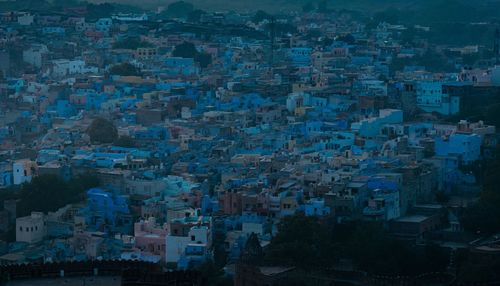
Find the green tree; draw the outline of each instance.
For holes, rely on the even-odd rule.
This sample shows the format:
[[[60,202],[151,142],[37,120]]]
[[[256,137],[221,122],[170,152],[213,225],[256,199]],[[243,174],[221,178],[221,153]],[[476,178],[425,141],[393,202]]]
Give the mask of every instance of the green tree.
[[[205,68],[209,66],[212,62],[212,57],[210,54],[206,53],[198,53],[195,57],[195,61],[199,64],[201,68]]]
[[[85,191],[91,188],[99,186],[99,180],[93,174],[85,174],[72,179],[68,182],[63,181],[60,177],[53,175],[43,175],[35,177],[31,182],[23,184],[18,199],[19,199],[18,208],[18,216],[26,216],[34,211],[45,212],[54,211],[68,204],[80,202],[85,199]]]
[[[302,6],[302,11],[306,13],[313,11],[315,8],[314,4],[312,4],[314,3],[310,1],[306,3]]]
[[[117,139],[118,135],[117,129],[111,121],[99,117],[93,120],[87,131],[87,132],[90,137],[91,142],[96,143],[113,143]]]
[[[269,20],[273,17],[271,15],[262,10],[258,10],[254,15],[252,19],[252,23],[253,22],[257,24],[263,21],[264,20]]]
[[[201,21],[201,17],[206,14],[208,13],[203,10],[197,9],[196,9],[188,13],[187,20],[189,22],[196,23]]]
[[[498,183],[498,174],[500,174],[500,145],[497,146],[493,153],[493,158],[489,160],[485,160],[482,165],[483,172],[481,177],[483,182],[483,190],[479,199],[475,204],[465,209],[461,217],[461,221],[463,224],[465,230],[472,233],[491,234],[498,233],[500,230],[500,187]]]
[[[327,13],[329,11],[328,8],[328,1],[326,0],[321,0],[318,4],[318,11],[321,13]]]
[[[284,218],[278,227],[278,234],[272,240],[265,258],[272,263],[297,266],[303,269],[313,269],[317,267],[322,267],[328,265],[327,261],[332,259],[331,245],[332,246],[331,238],[326,228],[320,224],[317,218],[313,217],[308,217],[302,214],[296,215]]]
[[[194,44],[190,42],[184,42],[174,47],[172,54],[175,57],[189,58],[193,58],[194,59],[198,53],[198,52]]]
[[[128,76],[138,76],[142,75],[140,69],[129,63],[121,63],[123,64],[118,64],[113,66],[110,68],[109,73],[113,75]]]
[[[116,146],[128,148],[132,148],[136,147],[136,143],[135,139],[129,136],[120,136],[116,141],[115,139],[114,145]]]
[[[88,5],[87,3],[87,14],[86,18],[93,20],[99,19],[102,18],[109,18],[115,12],[115,8],[112,4],[108,3],[96,4],[89,3]]]
[[[258,238],[256,234],[255,233],[251,233],[247,240],[242,254],[240,258],[244,263],[257,266],[259,265],[263,262],[264,254]]]
[[[183,42],[183,43],[176,46],[175,47],[172,53],[172,55],[176,57],[188,58],[192,58],[201,66],[199,67],[205,68],[212,63],[212,59],[211,54],[198,52],[198,51],[193,43],[189,42]]]
[[[160,15],[161,18],[187,18],[192,11],[194,10],[194,6],[191,3],[183,1],[178,1],[172,3],[168,5],[167,9],[163,12]]]

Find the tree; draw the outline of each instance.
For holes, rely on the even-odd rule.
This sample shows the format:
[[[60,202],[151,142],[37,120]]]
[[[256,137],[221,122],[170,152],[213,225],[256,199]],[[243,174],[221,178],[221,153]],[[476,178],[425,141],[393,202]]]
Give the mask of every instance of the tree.
[[[116,146],[128,148],[132,148],[136,147],[136,143],[135,139],[129,136],[120,136],[116,141],[115,139],[114,145]]]
[[[194,44],[186,41],[176,46],[175,47],[172,53],[173,56],[176,57],[188,58],[192,58],[194,59],[198,53],[198,52]]]
[[[201,68],[205,68],[209,66],[212,62],[212,57],[210,54],[206,53],[198,53],[195,57],[195,61],[199,64]]]
[[[498,191],[491,191],[483,190],[480,200],[475,204],[465,210],[461,220],[465,230],[472,233],[491,234],[497,233],[500,229],[500,193]]]
[[[284,218],[278,227],[278,234],[272,239],[269,250],[266,254],[266,259],[273,263],[280,265],[292,265],[304,269],[313,269],[319,267],[325,267],[328,265],[327,260],[331,260],[333,256],[331,237],[325,227],[320,224],[317,218],[313,217],[308,217],[302,214],[296,215]]]
[[[447,264],[446,253],[443,249],[431,246],[424,251],[420,251],[388,235],[381,224],[377,222],[369,222],[357,221],[336,225],[330,224],[313,217],[307,217],[302,214],[286,217],[278,227],[279,232],[272,240],[265,255],[267,262],[276,265],[290,265],[306,271],[316,271],[329,270],[340,258],[351,259],[360,270],[375,274],[398,275],[416,275],[432,271],[444,270]]]
[[[479,201],[473,205],[465,209],[461,217],[461,221],[465,230],[472,233],[491,234],[498,233],[500,230],[500,187],[498,183],[498,175],[500,172],[500,145],[497,146],[492,155],[492,159],[486,160],[482,163],[483,174],[482,172],[483,189]]]
[[[87,132],[90,137],[91,142],[96,143],[112,143],[118,138],[118,133],[116,128],[111,121],[107,120],[103,118],[95,118],[89,127]]]
[[[93,19],[105,18],[110,17],[115,12],[115,8],[112,4],[108,3],[96,4],[89,3],[88,5],[87,3],[87,14],[86,18]]]
[[[123,64],[119,64],[112,66],[109,72],[113,75],[128,76],[138,76],[142,75],[140,69],[129,63],[121,63]]]
[[[189,13],[187,17],[187,21],[190,22],[195,23],[200,22],[202,16],[208,13],[204,11],[205,10],[195,9]]]
[[[187,18],[190,13],[194,10],[194,8],[193,4],[183,1],[178,1],[170,4],[165,11],[160,14],[160,17],[165,18]]]
[[[85,192],[86,191],[91,188],[99,186],[100,183],[97,177],[91,174],[85,174],[72,179],[68,182],[63,181],[61,178],[55,175],[43,175],[36,177],[30,182],[22,185],[18,200],[19,198],[18,209],[18,216],[26,216],[34,211],[45,212],[54,211],[68,204],[83,201]]]
[[[201,66],[199,67],[205,68],[212,63],[212,58],[210,54],[206,53],[202,53],[198,52],[198,51],[193,43],[189,42],[183,42],[183,43],[176,46],[175,47],[173,53],[172,51],[172,55],[176,57],[188,58],[192,58]]]
[[[310,1],[308,2],[302,6],[302,8],[303,12],[307,13],[313,11],[315,9],[314,4]]]
[[[318,4],[318,10],[320,13],[324,13],[328,12],[328,1],[326,0],[321,0]]]
[[[208,260],[198,267],[198,270],[202,276],[205,280],[208,286],[226,286],[233,285],[233,281],[229,278],[224,276],[224,272],[222,268],[218,268],[212,260]]]
[[[264,20],[269,20],[273,17],[267,13],[266,12],[262,10],[258,10],[254,15],[252,19],[252,23],[253,21],[256,25]]]
[[[263,251],[258,238],[256,234],[252,233],[247,240],[241,256],[240,260],[246,264],[253,265],[257,266],[261,264],[263,260]]]

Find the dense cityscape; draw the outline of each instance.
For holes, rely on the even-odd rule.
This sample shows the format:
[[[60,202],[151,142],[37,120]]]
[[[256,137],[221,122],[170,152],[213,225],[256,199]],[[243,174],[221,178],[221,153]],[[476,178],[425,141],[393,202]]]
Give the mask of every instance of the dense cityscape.
[[[197,2],[172,1],[141,7],[137,0],[119,3],[91,3],[80,1],[17,0],[0,2],[0,285],[175,285],[229,285],[500,285],[500,137],[495,126],[500,125],[500,16],[500,1],[380,1],[378,6],[371,0],[341,1],[282,1],[281,9],[261,7],[257,4],[243,8],[197,6]]]

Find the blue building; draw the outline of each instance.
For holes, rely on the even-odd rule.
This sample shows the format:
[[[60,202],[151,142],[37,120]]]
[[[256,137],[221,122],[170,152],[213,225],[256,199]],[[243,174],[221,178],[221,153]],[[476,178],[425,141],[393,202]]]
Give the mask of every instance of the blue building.
[[[435,140],[435,151],[436,155],[441,156],[458,156],[463,164],[467,164],[480,159],[481,143],[481,138],[478,134],[456,133],[446,138],[437,137]]]
[[[132,229],[133,223],[132,216],[131,216],[126,197],[107,192],[98,188],[94,188],[87,191],[87,206],[81,210],[81,214],[85,216],[86,225],[93,230],[102,231],[108,231],[112,233],[130,233]]]

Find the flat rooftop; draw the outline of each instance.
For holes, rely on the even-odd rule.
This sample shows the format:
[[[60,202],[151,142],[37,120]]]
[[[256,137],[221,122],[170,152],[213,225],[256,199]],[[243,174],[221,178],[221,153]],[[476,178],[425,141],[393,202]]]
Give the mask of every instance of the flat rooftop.
[[[415,223],[419,223],[424,221],[429,218],[428,216],[420,215],[410,215],[412,216],[407,216],[399,218],[394,221],[399,222],[404,222]]]

